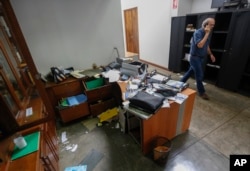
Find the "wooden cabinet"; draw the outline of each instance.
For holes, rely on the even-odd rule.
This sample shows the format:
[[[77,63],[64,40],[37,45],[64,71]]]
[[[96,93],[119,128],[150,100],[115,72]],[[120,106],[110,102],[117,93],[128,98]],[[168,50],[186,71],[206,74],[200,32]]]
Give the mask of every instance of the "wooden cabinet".
[[[63,82],[57,83],[59,84],[53,83],[48,83],[46,87],[47,92],[50,97],[51,104],[54,106],[54,109],[63,123],[69,122],[76,119],[86,116],[90,115],[88,104],[88,102],[78,104],[78,105],[71,106],[65,107],[59,107],[59,102],[63,99],[68,97],[75,96],[80,94],[84,94],[84,88],[82,84],[82,79],[69,78]]]
[[[49,122],[44,125],[44,128],[42,132],[41,144],[40,155],[40,160],[44,169],[41,170],[46,170],[57,171],[59,170],[58,161],[59,161],[58,148],[58,140],[56,134],[55,123],[51,122]]]
[[[62,122],[66,123],[73,120],[83,117],[91,115],[96,116],[107,110],[119,105],[120,105],[121,101],[121,92],[119,87],[117,83],[111,83],[105,82],[105,84],[96,88],[91,89],[87,89],[86,82],[95,79],[87,77],[82,79],[77,79],[70,77],[64,81],[59,83],[47,83],[46,88],[48,95],[49,95],[51,104],[54,106],[54,109],[60,118]],[[72,96],[78,95],[83,94],[87,96],[87,101],[78,105],[60,108],[58,108],[58,102],[64,98]]]
[[[59,169],[58,162],[59,158],[58,153],[58,143],[56,134],[56,130],[53,122],[50,122],[35,126],[20,132],[18,132],[24,136],[34,133],[39,133],[38,144],[39,144],[39,148],[33,152],[16,159],[12,160],[11,157],[12,151],[13,153],[14,147],[13,140],[14,136],[12,136],[0,142],[1,146],[1,147],[6,146],[5,151],[1,151],[0,156],[3,161],[0,165],[0,170],[2,171],[23,170],[46,171],[48,170],[53,171],[58,171]]]
[[[0,118],[0,139],[10,135],[14,133],[54,119],[54,112],[50,103],[39,73],[37,71],[31,55],[20,28],[12,8],[10,1],[6,0],[0,0],[0,55],[0,64],[1,62],[0,71],[0,109],[1,113]],[[40,103],[43,109],[38,113],[33,113],[39,105]],[[40,99],[41,103],[36,101]],[[27,116],[27,114],[32,114],[31,116]]]
[[[34,63],[28,47],[23,36],[10,2],[9,0],[0,0],[0,81],[0,162],[0,171],[25,170],[39,171],[52,170],[56,171],[59,170],[58,163],[58,148],[56,132],[55,128],[54,111],[51,105],[43,83]],[[36,151],[11,161],[11,157],[14,147],[13,139],[16,133],[26,135],[33,133],[34,132],[40,132],[39,147]]]
[[[83,84],[85,88],[85,92],[87,96],[88,100],[88,102],[91,114],[94,116],[101,114],[101,113],[118,105],[117,101],[115,100],[114,93],[120,93],[115,91],[113,84],[111,84],[107,82],[105,82],[105,84],[99,87],[89,90],[87,87],[85,82],[83,82]]]
[[[189,66],[187,59],[190,49],[190,41],[195,30],[201,27],[201,24],[204,19],[208,17],[213,17],[216,21],[211,37],[210,46],[212,52],[216,58],[216,62],[214,64],[208,57],[204,69],[205,71],[204,76],[205,80],[218,86],[224,88],[241,93],[245,95],[250,95],[249,70],[249,42],[248,44],[249,36],[249,28],[250,28],[248,20],[250,11],[248,10],[242,10],[232,11],[226,10],[226,11],[203,13],[185,15],[185,20],[181,17],[177,17],[172,19],[171,42],[172,46],[170,46],[170,51],[169,70],[176,72],[186,72]],[[176,28],[182,28],[184,33],[176,34]],[[194,29],[188,29],[187,25],[192,25]],[[182,42],[175,43],[177,39],[184,41]],[[183,27],[183,23],[185,23],[185,27]]]
[[[1,113],[0,118],[0,136],[7,136],[16,132],[20,130],[25,129],[36,124],[39,124],[49,119],[48,113],[44,110],[39,111],[39,109],[35,109],[41,107],[46,108],[42,102],[37,102],[39,98],[39,94],[33,84],[31,84],[32,76],[27,72],[19,68],[20,65],[24,65],[27,67],[23,59],[15,60],[16,56],[15,56],[18,51],[11,41],[13,41],[12,34],[8,33],[7,35],[6,30],[7,25],[0,25],[6,29],[0,29],[0,92],[0,109]],[[28,117],[27,112],[28,109],[30,109],[32,115]],[[37,111],[40,113],[33,113]],[[3,16],[0,16],[3,20]]]

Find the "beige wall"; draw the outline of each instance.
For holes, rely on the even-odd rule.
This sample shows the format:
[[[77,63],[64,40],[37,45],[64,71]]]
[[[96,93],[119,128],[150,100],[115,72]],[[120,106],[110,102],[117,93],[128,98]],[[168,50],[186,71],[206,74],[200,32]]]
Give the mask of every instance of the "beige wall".
[[[121,0],[122,10],[129,9],[129,8],[138,7],[139,31],[140,58],[149,62],[154,63],[165,68],[168,68],[169,56],[170,37],[171,27],[171,16],[180,16],[192,13],[214,11],[214,9],[210,9],[212,0],[178,0],[178,8],[173,10],[172,5],[173,0],[157,0],[157,4],[155,0],[142,1],[140,0]]]
[[[99,65],[104,65],[114,60],[117,55],[114,50],[114,46],[118,48],[120,53],[124,53],[123,34],[121,15],[121,2],[118,0],[11,0],[15,12],[30,50],[39,72],[45,74],[49,72],[50,67],[55,66],[61,66],[64,68],[72,66],[76,69],[84,69],[92,67],[93,62]]]

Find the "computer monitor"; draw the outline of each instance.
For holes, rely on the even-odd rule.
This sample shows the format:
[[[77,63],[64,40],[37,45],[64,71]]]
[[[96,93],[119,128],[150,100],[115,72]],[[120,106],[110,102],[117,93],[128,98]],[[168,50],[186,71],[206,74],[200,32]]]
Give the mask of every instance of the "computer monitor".
[[[211,7],[212,8],[219,8],[217,9],[224,8],[237,8],[237,9],[241,8],[245,8],[247,7],[249,3],[248,4],[248,0],[212,0]]]
[[[231,1],[229,0],[212,0],[211,7],[212,8],[219,8],[223,7],[224,2]]]

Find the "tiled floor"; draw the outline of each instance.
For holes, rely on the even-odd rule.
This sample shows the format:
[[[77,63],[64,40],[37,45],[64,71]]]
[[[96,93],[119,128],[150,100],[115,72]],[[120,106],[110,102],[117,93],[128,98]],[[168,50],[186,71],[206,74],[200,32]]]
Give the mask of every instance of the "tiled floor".
[[[78,165],[82,162],[88,164],[88,170],[101,171],[142,171],[153,170],[180,171],[184,170],[195,171],[229,171],[229,154],[250,154],[250,98],[245,96],[222,89],[210,84],[206,84],[207,93],[210,97],[209,101],[204,100],[197,96],[195,102],[192,118],[189,130],[185,133],[178,136],[172,140],[172,147],[166,163],[162,165],[155,163],[150,156],[143,156],[138,146],[128,134],[124,134],[121,129],[116,127],[116,122],[107,123],[100,127],[96,127],[94,121],[92,127],[85,126],[79,121],[66,126],[60,127],[58,134],[61,138],[61,133],[66,131],[67,143],[60,143],[60,170],[64,170],[65,167]],[[189,79],[190,87],[196,90],[193,78]],[[179,74],[170,73],[172,78],[179,79]],[[162,71],[168,74],[170,72]]]

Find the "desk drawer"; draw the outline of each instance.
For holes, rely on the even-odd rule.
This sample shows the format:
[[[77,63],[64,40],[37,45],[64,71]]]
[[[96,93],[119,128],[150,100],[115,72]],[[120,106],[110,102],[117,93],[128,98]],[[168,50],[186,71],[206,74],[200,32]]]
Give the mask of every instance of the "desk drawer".
[[[61,118],[64,123],[71,121],[75,119],[77,119],[81,117],[89,115],[90,112],[89,111],[88,103],[81,103],[81,104],[70,107],[64,108],[65,109],[60,109],[59,112]]]
[[[90,104],[90,110],[92,115],[95,116],[101,114],[103,112],[104,112],[109,109],[116,107],[116,104],[114,98],[104,101],[102,101],[98,103],[92,104]]]
[[[73,81],[75,82],[62,83],[61,84],[61,85],[54,87],[53,86],[53,91],[55,96],[60,99],[61,98],[75,95],[83,92],[82,91],[81,85],[79,81]]]
[[[86,94],[88,98],[88,102],[91,102],[89,103],[97,101],[101,99],[106,99],[112,97],[112,85],[105,85],[103,86],[102,87],[91,90],[87,90],[86,93]]]

